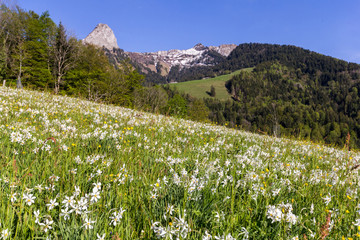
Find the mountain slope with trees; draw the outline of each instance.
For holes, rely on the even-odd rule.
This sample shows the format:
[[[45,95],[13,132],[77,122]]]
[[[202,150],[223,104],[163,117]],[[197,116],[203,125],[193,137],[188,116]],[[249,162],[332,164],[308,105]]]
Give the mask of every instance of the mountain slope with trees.
[[[232,100],[224,101],[214,98],[203,98],[204,102],[209,110],[209,118],[216,123],[277,136],[290,136],[309,139],[320,142],[342,146],[360,147],[360,107],[359,103],[360,71],[360,65],[337,59],[294,46],[251,43],[239,45],[229,56],[226,60],[213,68],[203,68],[203,74],[207,76],[216,75],[247,67],[255,67],[251,72],[242,71],[224,84],[228,92],[232,96]],[[207,88],[211,89],[211,83]]]
[[[248,130],[265,132],[277,136],[283,135],[288,136],[293,136],[340,145],[344,145],[348,141],[354,147],[359,147],[360,129],[360,96],[358,90],[360,86],[359,71],[356,65],[340,62],[340,66],[331,67],[319,61],[320,70],[305,64],[301,69],[297,68],[295,61],[293,66],[288,62],[287,66],[277,61],[269,61],[257,65],[252,72],[241,72],[230,80],[225,85],[232,97],[233,101],[222,102],[215,99],[206,99],[207,105],[211,111],[211,117],[213,121],[222,122],[227,122],[232,126],[238,126]]]

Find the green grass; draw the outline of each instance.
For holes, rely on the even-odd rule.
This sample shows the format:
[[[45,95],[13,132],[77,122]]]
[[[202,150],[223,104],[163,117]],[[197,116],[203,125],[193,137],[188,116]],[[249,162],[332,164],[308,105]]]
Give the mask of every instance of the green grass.
[[[268,137],[218,126],[151,114],[114,106],[103,105],[77,99],[30,91],[0,88],[0,239],[96,239],[104,234],[106,239],[211,239],[251,239],[303,239],[304,235],[309,239],[329,239],[356,238],[360,232],[359,199],[358,195],[359,178],[358,165],[360,154],[342,149],[336,149],[308,142]]]
[[[225,82],[231,79],[231,77],[237,74],[241,71],[252,71],[253,67],[240,70],[236,71],[230,74],[218,76],[213,78],[204,79],[170,84],[171,87],[175,87],[181,92],[186,93],[194,97],[199,98],[211,98],[207,92],[210,92],[211,85],[215,86],[216,96],[217,99],[225,101],[231,99],[231,97],[227,90],[225,86]]]

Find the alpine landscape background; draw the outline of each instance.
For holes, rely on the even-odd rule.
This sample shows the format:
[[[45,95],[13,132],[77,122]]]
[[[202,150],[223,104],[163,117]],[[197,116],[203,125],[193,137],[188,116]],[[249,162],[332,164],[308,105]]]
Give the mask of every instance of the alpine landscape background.
[[[198,43],[188,49],[139,52],[122,50],[122,36],[116,36],[108,24],[100,23],[82,40],[74,36],[62,22],[56,23],[47,10],[40,14],[6,2],[0,1],[0,135],[0,239],[199,239],[203,240],[298,239],[357,239],[360,235],[359,199],[360,95],[360,65],[292,45],[263,43],[219,44],[208,46]],[[200,14],[213,4],[210,0],[206,5],[196,9],[196,14]],[[173,14],[176,18],[176,12],[163,11],[161,17]],[[93,3],[88,2],[81,10],[85,12]],[[138,6],[131,13],[142,12],[142,6]],[[221,13],[222,6],[216,5],[216,13]],[[226,17],[231,18],[233,12],[228,9]],[[158,15],[153,15],[147,20],[151,23]],[[64,17],[74,9],[68,7]],[[140,21],[134,17],[126,23]],[[118,7],[116,14],[125,13]],[[274,20],[265,19],[263,25]]]

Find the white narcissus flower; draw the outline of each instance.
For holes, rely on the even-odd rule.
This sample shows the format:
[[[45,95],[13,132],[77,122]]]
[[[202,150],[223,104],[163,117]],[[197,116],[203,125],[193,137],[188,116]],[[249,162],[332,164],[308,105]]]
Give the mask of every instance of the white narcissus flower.
[[[331,200],[331,196],[332,197],[330,193],[325,197],[323,198],[325,202],[326,205],[328,205]]]
[[[125,209],[124,211],[121,207],[119,212],[113,212],[113,216],[110,216],[111,221],[110,224],[111,225],[112,223],[115,227],[119,221],[120,223],[120,219],[122,219],[123,212],[125,212]]]
[[[40,224],[39,219],[40,215],[40,211],[39,210],[35,210],[37,211],[34,211],[35,219],[35,223]]]
[[[52,229],[51,224],[52,226],[53,222],[54,221],[46,219],[45,222],[45,223],[40,224],[44,226],[44,232],[46,232],[50,229]]]
[[[96,203],[100,198],[100,191],[98,191],[98,190],[95,186],[93,190],[94,191],[90,194],[91,196],[91,200],[90,198],[91,203]]]
[[[73,196],[67,197],[69,196],[65,196],[65,199],[61,202],[66,205],[64,206],[66,207],[70,207],[70,206],[74,201],[74,197]]]
[[[150,198],[155,200],[156,198],[157,200],[157,196],[158,196],[156,192],[151,192],[150,195],[151,193],[151,197]]]
[[[37,198],[34,196],[32,196],[34,195],[30,193],[28,194],[24,193],[23,195],[23,199],[28,206],[30,206],[36,201],[33,201]]]
[[[74,196],[76,196],[80,195],[81,191],[79,186],[75,186],[75,189]]]
[[[40,194],[44,188],[43,188],[41,184],[36,185],[35,187],[39,192]]]
[[[71,212],[72,214],[73,210],[70,210],[69,212],[68,208],[64,208],[66,209],[61,209],[60,217],[61,216],[63,216],[65,221],[69,219],[70,215]]]
[[[93,225],[91,225],[97,221],[92,221],[91,218],[86,217],[84,221],[85,223],[84,222],[83,227],[85,227],[85,229],[93,229]]]
[[[243,240],[248,240],[249,238],[249,232],[245,229],[247,228],[242,227],[241,230],[241,234],[244,235],[243,238]]]
[[[96,182],[98,183],[93,183],[95,189],[96,188],[97,188],[99,192],[101,189],[101,184],[102,186],[101,182]],[[94,189],[93,190],[94,192]]]
[[[7,239],[10,235],[10,231],[8,229],[4,229],[1,233],[1,238],[3,239]]]
[[[105,240],[105,238],[106,234],[104,233],[103,235],[97,234],[97,240]]]
[[[211,240],[212,239],[212,235],[208,233],[208,232],[206,229],[204,236],[203,234],[202,240]]]
[[[49,210],[48,208],[49,211],[53,209],[54,207],[59,205],[60,204],[56,202],[56,197],[55,199],[51,199],[49,204],[46,204],[46,206],[48,206]]]
[[[356,219],[355,222],[356,220],[355,224],[354,222],[352,223],[356,226],[360,226],[360,219]]]
[[[13,203],[18,199],[16,197],[17,193],[15,192],[16,193],[12,193],[10,197],[11,202]]]

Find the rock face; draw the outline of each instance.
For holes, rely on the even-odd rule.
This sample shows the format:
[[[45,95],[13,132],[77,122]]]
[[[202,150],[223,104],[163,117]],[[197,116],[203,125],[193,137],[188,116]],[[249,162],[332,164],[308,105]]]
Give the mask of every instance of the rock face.
[[[117,42],[117,40],[111,28],[106,24],[99,23],[95,28],[83,41],[85,43],[93,44],[100,47],[104,47],[110,50],[113,50],[113,48],[119,48]]]
[[[212,50],[213,50],[224,56],[229,56],[232,51],[238,46],[234,44],[224,44],[217,47],[215,46],[210,46],[209,49]]]

